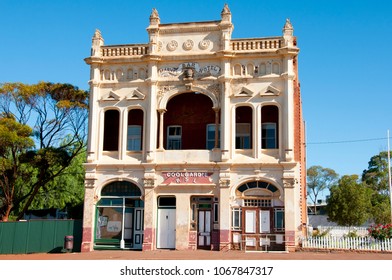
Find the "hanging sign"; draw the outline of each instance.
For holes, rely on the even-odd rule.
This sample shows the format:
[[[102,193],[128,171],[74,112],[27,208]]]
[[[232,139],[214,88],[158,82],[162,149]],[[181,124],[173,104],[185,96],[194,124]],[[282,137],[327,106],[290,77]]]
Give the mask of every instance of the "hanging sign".
[[[211,184],[212,182],[211,175],[214,173],[210,172],[162,172],[162,174],[164,178],[164,180],[162,184]]]

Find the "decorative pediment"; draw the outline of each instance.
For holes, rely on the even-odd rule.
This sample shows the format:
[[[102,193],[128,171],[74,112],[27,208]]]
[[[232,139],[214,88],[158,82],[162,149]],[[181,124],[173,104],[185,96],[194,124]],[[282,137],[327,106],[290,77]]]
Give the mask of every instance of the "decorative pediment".
[[[128,96],[127,94],[126,100],[143,100],[145,98],[145,94],[144,94],[140,91],[137,89],[133,90]]]
[[[261,91],[260,92],[260,96],[277,96],[281,94],[281,91],[275,87],[274,87],[270,85],[269,86]]]
[[[236,94],[235,92],[235,97],[249,97],[253,96],[254,92],[248,88],[246,87],[242,87]]]
[[[116,93],[114,91],[110,91],[108,94],[104,95],[101,99],[103,101],[118,101],[120,100],[120,96]]]

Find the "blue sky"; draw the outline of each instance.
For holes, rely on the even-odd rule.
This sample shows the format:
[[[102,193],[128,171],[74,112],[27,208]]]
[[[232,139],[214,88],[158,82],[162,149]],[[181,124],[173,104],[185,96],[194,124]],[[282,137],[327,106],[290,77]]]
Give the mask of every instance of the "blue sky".
[[[90,55],[91,39],[96,28],[100,29],[106,45],[117,44],[148,43],[147,28],[152,8],[157,8],[162,23],[219,20],[221,11],[225,3],[229,5],[234,25],[233,38],[243,38],[280,36],[286,19],[290,17],[300,50],[299,59],[299,75],[307,134],[307,166],[318,165],[331,168],[341,175],[360,174],[367,168],[370,157],[387,149],[387,130],[392,128],[392,0],[321,1],[248,1],[244,0],[226,1],[215,0],[205,1],[168,1],[82,0],[78,1],[64,0],[0,0],[0,83],[11,82],[35,83],[39,81],[64,82],[73,84],[82,89],[88,89],[89,68],[83,60]]]

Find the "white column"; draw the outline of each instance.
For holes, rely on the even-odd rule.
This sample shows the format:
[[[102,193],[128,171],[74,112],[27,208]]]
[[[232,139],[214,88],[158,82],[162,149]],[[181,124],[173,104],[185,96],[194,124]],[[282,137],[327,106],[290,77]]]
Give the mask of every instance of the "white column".
[[[146,111],[146,118],[145,116],[146,121],[144,126],[145,136],[145,149],[147,156],[147,161],[153,161],[155,158],[155,152],[157,144],[157,136],[156,138],[157,132],[157,87],[156,83],[157,79],[157,65],[156,61],[151,61],[149,64],[149,72],[151,76],[149,81],[150,85],[150,91],[149,93]]]
[[[100,93],[99,83],[100,77],[100,71],[98,65],[92,64],[90,72],[91,79],[89,83],[90,84],[89,103],[89,115],[88,132],[87,155],[87,161],[90,162],[97,160],[98,156],[98,143],[99,139],[97,136],[100,130],[98,124],[99,126],[99,117],[98,119],[99,110],[98,105],[99,107],[98,101]]]
[[[293,98],[294,94],[293,79],[294,79],[293,66],[293,61],[291,57],[286,56],[284,59],[284,66],[287,73],[285,80],[285,90],[283,112],[283,118],[282,122],[283,126],[283,148],[285,152],[285,161],[292,161],[294,158],[294,151],[293,153],[294,145],[294,102]]]
[[[167,111],[163,109],[160,109],[159,112],[159,150],[164,150],[164,145],[163,141],[164,135],[164,113]]]

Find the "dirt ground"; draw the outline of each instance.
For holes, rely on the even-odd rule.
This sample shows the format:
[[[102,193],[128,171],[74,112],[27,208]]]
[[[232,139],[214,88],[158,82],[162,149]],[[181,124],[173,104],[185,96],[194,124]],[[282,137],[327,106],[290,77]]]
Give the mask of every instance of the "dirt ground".
[[[284,252],[259,252],[229,251],[205,251],[201,250],[193,251],[162,250],[148,251],[132,251],[110,250],[97,251],[78,253],[59,253],[55,254],[49,253],[40,253],[7,255],[7,254],[0,255],[0,260],[392,260],[392,252],[377,252],[329,251],[308,251],[292,252],[288,253]]]

